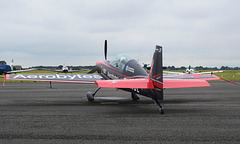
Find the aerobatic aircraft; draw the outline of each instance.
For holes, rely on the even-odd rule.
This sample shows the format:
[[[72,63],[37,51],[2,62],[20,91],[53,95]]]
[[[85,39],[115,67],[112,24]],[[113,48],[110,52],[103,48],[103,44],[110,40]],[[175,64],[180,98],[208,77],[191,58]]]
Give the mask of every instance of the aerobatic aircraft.
[[[149,75],[144,69],[138,62],[138,61],[126,55],[119,55],[110,61],[111,60],[107,60],[107,42],[105,39],[104,50],[105,60],[96,62],[96,67],[86,74],[47,74],[25,75],[7,75],[7,79],[23,80],[46,81],[64,82],[85,83],[92,83],[97,85],[99,87],[93,92],[88,92],[87,97],[88,101],[94,101],[95,94],[102,88],[115,88],[130,92],[133,100],[139,100],[138,94],[151,98],[159,107],[160,112],[163,114],[164,112],[161,104],[160,103],[163,99],[163,90],[166,88],[175,88],[198,87],[203,87],[210,86],[206,80],[215,80],[220,78],[216,76],[211,74],[197,74],[175,75],[163,75],[162,60],[162,47],[157,45],[154,52],[151,67]],[[99,74],[94,74],[96,72]]]

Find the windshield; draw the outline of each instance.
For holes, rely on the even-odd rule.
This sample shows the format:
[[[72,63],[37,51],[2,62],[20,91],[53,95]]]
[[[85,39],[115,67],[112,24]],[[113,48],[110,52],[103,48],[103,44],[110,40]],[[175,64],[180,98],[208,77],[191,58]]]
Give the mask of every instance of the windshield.
[[[125,65],[128,61],[132,59],[132,58],[126,55],[119,55],[113,59],[110,63],[112,65],[117,68],[121,70],[123,70]]]

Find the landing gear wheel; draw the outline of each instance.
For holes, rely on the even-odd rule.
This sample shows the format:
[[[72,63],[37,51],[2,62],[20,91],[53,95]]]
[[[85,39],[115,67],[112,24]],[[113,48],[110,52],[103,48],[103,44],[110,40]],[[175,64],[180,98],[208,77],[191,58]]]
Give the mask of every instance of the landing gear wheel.
[[[132,94],[132,98],[134,101],[138,101],[140,99],[137,94],[133,93]]]
[[[159,110],[161,114],[164,114],[164,110],[163,110],[162,106],[159,101],[155,96],[153,99],[153,100],[155,103],[156,104],[159,106]]]
[[[87,95],[87,97],[88,101],[93,102],[94,101],[94,97],[92,92],[88,92]]]
[[[94,101],[94,97],[97,92],[102,88],[98,87],[94,92],[95,93],[89,92],[87,94],[87,98],[89,102],[93,102]]]
[[[160,113],[163,114],[164,114],[164,112],[163,108],[159,108]]]

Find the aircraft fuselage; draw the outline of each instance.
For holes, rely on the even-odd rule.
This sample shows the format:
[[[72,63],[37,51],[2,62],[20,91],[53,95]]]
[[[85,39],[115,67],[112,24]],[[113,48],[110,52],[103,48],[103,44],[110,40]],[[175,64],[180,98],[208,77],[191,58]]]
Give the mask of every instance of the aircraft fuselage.
[[[12,70],[10,66],[8,65],[0,65],[0,74],[4,74],[11,71]]]
[[[123,79],[141,78],[148,78],[149,75],[148,74],[135,59],[130,59],[120,70],[118,67],[114,66],[110,63],[111,62],[106,60],[104,61],[99,61],[96,63],[97,71],[104,79],[112,79],[110,80],[119,79]],[[126,88],[122,89],[121,87],[121,91],[122,90],[130,92],[135,93],[146,96],[151,97],[154,92],[151,91],[153,90],[147,89],[130,89]]]
[[[101,76],[107,79],[120,79],[136,77],[148,77],[148,73],[139,65],[136,65],[136,63],[139,63],[136,60],[132,59],[124,65],[125,66],[121,68],[123,69],[120,69],[112,65],[111,65],[109,61],[99,61],[96,63],[97,71]]]

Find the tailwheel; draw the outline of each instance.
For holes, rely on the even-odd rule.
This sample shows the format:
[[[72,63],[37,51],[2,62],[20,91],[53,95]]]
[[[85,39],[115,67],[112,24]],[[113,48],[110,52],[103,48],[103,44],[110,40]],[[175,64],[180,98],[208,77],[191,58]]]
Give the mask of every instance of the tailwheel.
[[[137,94],[133,93],[131,93],[132,98],[134,101],[138,101],[140,99]]]
[[[87,98],[89,102],[93,102],[94,100],[94,96],[92,92],[88,92],[87,94]]]
[[[163,114],[164,114],[164,111],[162,107],[160,108],[159,109],[160,113]]]
[[[161,114],[164,114],[164,112],[163,108],[158,99],[154,97],[153,100],[159,107],[159,110]]]

